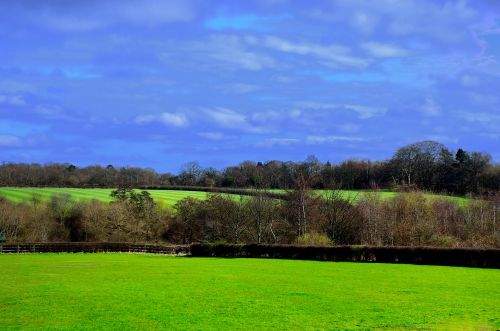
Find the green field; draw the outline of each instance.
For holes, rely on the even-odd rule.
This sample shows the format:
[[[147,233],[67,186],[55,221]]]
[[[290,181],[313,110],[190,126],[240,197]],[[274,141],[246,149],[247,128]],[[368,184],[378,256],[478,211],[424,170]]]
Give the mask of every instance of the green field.
[[[263,329],[298,330],[375,328],[394,329],[500,329],[500,270],[451,267],[256,259],[199,258],[109,253],[105,254],[44,254],[0,255],[0,330],[59,329],[73,330],[78,329],[184,329],[206,330]]]
[[[33,195],[37,196],[43,201],[48,201],[51,196],[62,194],[68,194],[77,200],[90,200],[95,199],[100,201],[109,202],[113,200],[110,196],[112,189],[91,189],[69,188],[0,188],[0,195],[14,202],[26,202],[31,200]],[[167,206],[172,206],[178,201],[188,196],[193,198],[206,199],[207,195],[207,192],[189,191],[165,190],[147,190],[155,200],[160,203]]]
[[[69,194],[78,200],[90,200],[94,199],[106,202],[112,201],[110,194],[112,189],[53,188],[26,188],[0,187],[0,196],[4,197],[15,202],[29,202],[34,194],[44,201],[48,201],[51,196],[59,194]],[[156,201],[165,206],[172,206],[178,201],[188,196],[193,198],[206,199],[208,193],[204,192],[194,191],[166,190],[147,190]],[[426,193],[425,196],[430,199],[443,198],[452,200],[462,205],[466,203],[469,199],[462,197],[449,196]],[[343,196],[347,199],[358,200],[365,195],[368,191],[352,190],[341,190]],[[400,193],[388,191],[379,191],[381,199],[389,199],[394,197]],[[325,190],[316,190],[316,194],[325,194]],[[284,190],[270,190],[271,192],[284,193]]]
[[[382,199],[390,199],[395,197],[400,193],[392,191],[384,190],[377,191],[357,190],[339,190],[341,194],[345,199],[350,200],[357,201],[362,198],[367,194],[371,194],[376,193]],[[455,196],[444,195],[431,193],[424,193],[424,196],[428,199],[445,199],[454,201],[461,205],[463,205],[470,201],[470,198]],[[314,190],[315,194],[323,195],[327,194],[328,190]],[[285,193],[285,190],[278,189],[274,189],[270,192]]]

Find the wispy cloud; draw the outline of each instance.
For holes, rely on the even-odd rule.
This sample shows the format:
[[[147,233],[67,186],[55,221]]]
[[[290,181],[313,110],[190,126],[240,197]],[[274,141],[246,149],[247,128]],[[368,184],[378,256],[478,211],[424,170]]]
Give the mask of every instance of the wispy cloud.
[[[382,116],[387,112],[387,108],[383,107],[367,106],[364,105],[348,104],[322,103],[316,102],[307,101],[305,102],[298,102],[294,105],[306,109],[326,109],[337,110],[341,111],[344,110],[351,111],[356,113],[360,119],[366,119],[371,118],[377,116]]]
[[[262,124],[253,122],[246,114],[230,109],[221,107],[214,107],[210,108],[204,108],[203,111],[208,122],[215,124],[219,127],[236,131],[240,131],[252,133],[261,133],[269,131],[269,129],[266,124]]]
[[[266,36],[261,42],[262,45],[271,49],[282,52],[314,57],[326,64],[337,66],[344,66],[361,68],[367,66],[371,62],[367,59],[351,55],[349,48],[338,45],[327,45],[302,42],[295,42],[272,36]]]
[[[362,43],[361,47],[368,51],[372,56],[383,58],[388,57],[399,57],[407,55],[408,51],[398,46],[390,44],[373,42]]]
[[[356,136],[345,136],[331,135],[323,136],[315,135],[311,135],[306,137],[306,143],[309,144],[324,144],[340,142],[361,142],[369,140],[370,139]]]
[[[205,112],[207,116],[218,124],[223,127],[233,128],[238,127],[245,126],[248,124],[246,115],[226,108],[218,107],[213,108],[205,109]]]
[[[163,113],[155,115],[150,114],[137,116],[134,121],[138,124],[145,124],[149,123],[154,122],[162,123],[168,126],[179,127],[184,127],[188,126],[189,122],[187,116],[182,113],[177,113],[163,112]]]
[[[294,138],[268,138],[263,140],[256,143],[255,146],[259,147],[263,147],[270,148],[278,146],[289,146],[297,144],[301,142],[300,139]]]

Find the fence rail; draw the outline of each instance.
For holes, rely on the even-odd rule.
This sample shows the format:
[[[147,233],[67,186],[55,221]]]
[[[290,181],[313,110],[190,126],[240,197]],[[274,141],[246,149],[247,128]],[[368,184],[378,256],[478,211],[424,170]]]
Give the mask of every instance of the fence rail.
[[[0,253],[54,253],[67,252],[74,253],[81,252],[88,253],[111,252],[129,252],[146,253],[169,254],[181,254],[185,255],[189,253],[190,249],[188,245],[162,245],[152,244],[130,243],[123,243],[101,242],[96,243],[90,242],[73,242],[69,243],[0,243]]]

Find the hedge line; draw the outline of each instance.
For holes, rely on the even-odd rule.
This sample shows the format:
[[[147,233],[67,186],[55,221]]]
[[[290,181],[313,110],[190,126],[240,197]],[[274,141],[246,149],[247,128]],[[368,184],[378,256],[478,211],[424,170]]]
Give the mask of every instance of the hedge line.
[[[66,243],[0,243],[0,253],[56,253],[65,252],[76,253],[81,252],[88,253],[111,252],[135,252],[146,253],[169,254],[189,254],[190,250],[189,245],[162,245],[148,244],[126,243],[98,242],[99,243],[87,242],[68,242]]]
[[[282,199],[286,197],[286,195],[282,193],[276,192],[262,191],[258,191],[250,189],[219,187],[190,186],[180,186],[150,185],[145,186],[138,186],[137,189],[146,190],[170,190],[174,191],[178,190],[185,191],[192,191],[214,193],[234,194],[241,195],[250,196],[263,195],[271,198]]]
[[[490,268],[500,268],[500,250],[496,249],[435,248],[431,247],[383,247],[361,246],[336,246],[326,247],[314,246],[249,244],[245,245],[221,244],[204,244],[196,243],[189,245],[168,245],[102,242],[98,243],[86,242],[73,242],[69,243],[0,243],[0,253],[44,253],[75,252],[95,253],[102,252],[132,252],[189,255],[195,257],[231,257],[291,259],[333,261],[366,262],[397,263]]]
[[[360,246],[336,246],[328,247],[288,245],[259,245],[255,244],[239,245],[217,244],[191,244],[191,256],[237,257],[291,259],[337,261],[396,263],[474,267],[489,268],[500,268],[500,249],[474,249],[419,247],[382,247]]]

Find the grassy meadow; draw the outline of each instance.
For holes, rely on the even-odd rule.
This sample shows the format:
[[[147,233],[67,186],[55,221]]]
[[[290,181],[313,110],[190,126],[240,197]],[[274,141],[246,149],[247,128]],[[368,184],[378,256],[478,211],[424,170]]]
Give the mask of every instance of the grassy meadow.
[[[90,189],[86,188],[4,188],[0,188],[0,195],[14,202],[29,202],[34,195],[38,197],[43,201],[48,201],[52,195],[67,194],[71,195],[74,199],[88,201],[93,199],[105,202],[109,202],[113,200],[110,196],[113,189],[106,189],[94,188]],[[148,190],[152,197],[161,205],[171,207],[178,201],[186,197],[191,197],[201,199],[206,199],[208,193],[204,192],[194,191],[160,190]]]
[[[105,202],[113,201],[110,195],[112,189],[90,188],[30,188],[8,187],[0,187],[0,196],[15,202],[27,202],[31,201],[34,195],[38,197],[43,201],[48,201],[51,196],[61,194],[68,194],[77,200],[90,200],[94,199]],[[186,197],[191,197],[201,199],[205,199],[209,193],[196,191],[170,190],[147,190],[151,195],[160,205],[169,207],[173,206],[176,202]],[[370,191],[352,190],[339,190],[345,199],[356,201],[362,198],[366,194]],[[424,195],[430,199],[435,199],[440,198],[452,200],[461,205],[465,204],[470,199],[463,197],[450,196],[427,193]],[[395,197],[400,193],[389,191],[381,191],[377,193],[383,199],[390,199]],[[328,191],[322,190],[314,190],[315,194],[324,195]],[[272,192],[281,193],[285,193],[285,190],[269,190]],[[238,195],[232,195],[238,198]]]
[[[286,330],[349,329],[500,329],[500,270],[430,266],[348,263],[288,260],[200,258],[109,253],[105,254],[44,254],[0,255],[0,330],[64,329],[68,330],[115,329],[174,329],[191,330],[277,329]]]

